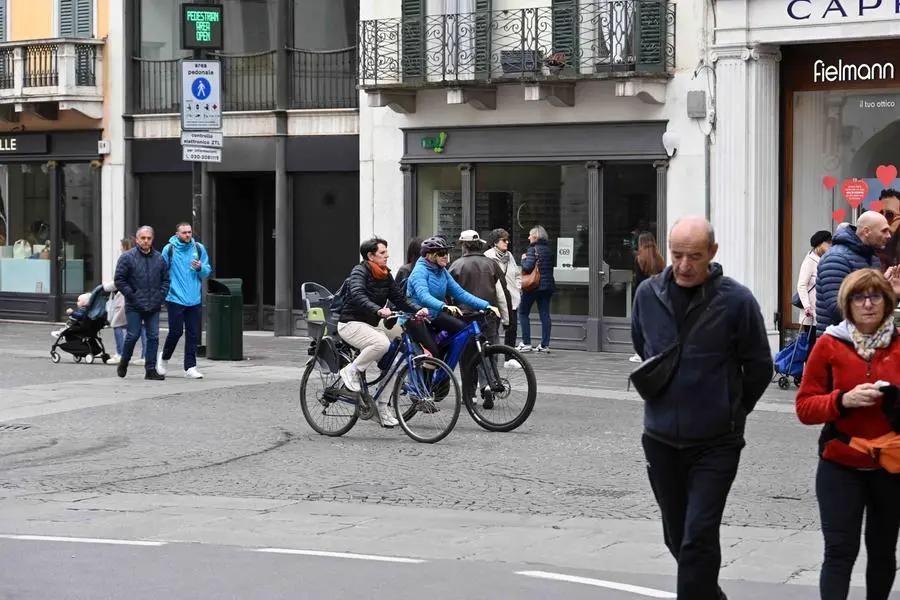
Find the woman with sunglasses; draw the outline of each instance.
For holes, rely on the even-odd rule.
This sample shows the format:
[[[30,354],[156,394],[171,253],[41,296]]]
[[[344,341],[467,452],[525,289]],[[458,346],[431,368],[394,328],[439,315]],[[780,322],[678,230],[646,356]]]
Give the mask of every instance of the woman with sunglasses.
[[[429,237],[422,242],[419,258],[407,281],[407,297],[413,304],[428,308],[433,331],[447,331],[451,336],[467,326],[459,317],[462,311],[456,306],[445,303],[447,299],[480,310],[492,309],[499,315],[499,311],[487,302],[471,294],[462,288],[448,272],[450,245],[441,237]],[[438,357],[438,349],[432,338],[421,344],[434,356]]]
[[[888,395],[896,396],[900,379],[900,333],[894,323],[893,312],[898,296],[892,284],[879,270],[867,268],[855,271],[844,279],[838,294],[838,307],[845,320],[829,327],[812,349],[796,399],[796,412],[801,422],[808,425],[824,425],[819,441],[819,459],[815,486],[824,540],[824,562],[820,575],[820,592],[822,600],[846,600],[854,564],[864,535],[867,550],[866,597],[871,600],[888,600],[897,570],[896,549],[900,524],[900,475],[890,473],[873,462],[871,457],[851,447],[844,436],[873,439],[893,431],[886,413]]]

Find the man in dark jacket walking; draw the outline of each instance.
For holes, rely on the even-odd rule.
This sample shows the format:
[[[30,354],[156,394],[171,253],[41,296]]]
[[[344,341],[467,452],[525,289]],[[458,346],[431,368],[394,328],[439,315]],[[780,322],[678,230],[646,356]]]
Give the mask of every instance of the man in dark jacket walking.
[[[664,540],[678,564],[677,600],[720,600],[726,597],[717,584],[721,559],[719,528],[730,488],[735,477],[743,447],[745,421],[770,382],[774,368],[760,307],[748,289],[724,274],[720,265],[712,262],[718,248],[711,224],[701,217],[689,217],[676,223],[669,236],[672,265],[641,284],[636,293],[632,316],[632,337],[636,352],[644,361],[665,351],[679,342],[679,332],[687,321],[689,327],[671,383],[655,398],[645,398],[643,443],[651,487],[661,511]]]
[[[116,266],[115,277],[115,286],[125,297],[127,329],[123,353],[117,368],[118,377],[125,377],[135,344],[140,337],[142,325],[146,333],[146,368],[145,380],[163,380],[165,377],[157,372],[156,367],[159,332],[159,317],[162,304],[168,293],[170,285],[169,273],[161,254],[152,247],[154,233],[151,227],[143,226],[136,233],[137,246],[121,255]]]
[[[885,216],[875,211],[867,211],[858,217],[856,227],[850,226],[839,229],[834,235],[832,248],[825,253],[820,260],[817,270],[816,289],[816,319],[817,335],[821,337],[829,326],[841,322],[843,318],[838,307],[838,291],[843,281],[850,273],[863,268],[880,268],[880,261],[877,253],[885,247],[891,237],[891,229]]]

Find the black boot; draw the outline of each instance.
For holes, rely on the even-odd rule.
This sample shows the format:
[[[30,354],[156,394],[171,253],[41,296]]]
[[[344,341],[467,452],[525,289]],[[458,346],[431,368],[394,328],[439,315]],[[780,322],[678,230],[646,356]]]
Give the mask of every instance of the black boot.
[[[120,361],[117,367],[117,375],[121,378],[126,377],[128,366],[128,361],[120,360]]]
[[[145,376],[145,380],[153,380],[160,381],[165,380],[165,376],[160,374],[155,369],[151,369],[146,372]]]

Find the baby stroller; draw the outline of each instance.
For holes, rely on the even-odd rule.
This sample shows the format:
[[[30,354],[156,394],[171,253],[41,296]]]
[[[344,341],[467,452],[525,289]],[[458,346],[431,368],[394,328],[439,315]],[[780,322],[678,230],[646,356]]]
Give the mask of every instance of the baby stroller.
[[[790,388],[790,378],[793,377],[794,385],[799,387],[802,380],[802,375],[809,352],[809,348],[813,330],[811,326],[804,330],[802,326],[797,338],[776,354],[774,363],[779,389],[786,389]]]
[[[73,355],[75,362],[79,362],[83,360],[88,364],[92,364],[98,355],[105,364],[109,360],[110,356],[106,351],[99,333],[107,324],[107,302],[110,294],[104,290],[101,284],[92,291],[82,319],[73,323],[62,331],[56,339],[50,350],[50,358],[53,363],[59,363],[61,359],[58,349],[62,350]]]

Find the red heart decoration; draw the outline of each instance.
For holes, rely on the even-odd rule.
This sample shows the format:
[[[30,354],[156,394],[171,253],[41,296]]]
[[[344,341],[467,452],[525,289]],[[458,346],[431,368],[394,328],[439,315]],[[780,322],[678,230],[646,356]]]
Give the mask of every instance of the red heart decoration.
[[[877,212],[881,212],[881,209],[882,211],[884,205],[882,201],[877,200],[872,202],[871,202],[869,206],[869,210]]]
[[[823,185],[826,189],[830,191],[836,186],[837,182],[836,177],[832,176],[824,176],[822,180]]]
[[[876,170],[876,177],[883,186],[889,187],[897,177],[898,173],[897,167],[893,165],[879,165]]]
[[[832,212],[833,219],[839,223],[844,222],[845,216],[846,216],[846,212],[844,208],[840,208]]]
[[[859,207],[869,192],[869,185],[863,180],[854,179],[850,180],[845,180],[842,185],[842,194],[844,197],[853,208]]]

